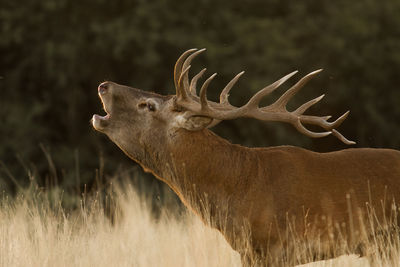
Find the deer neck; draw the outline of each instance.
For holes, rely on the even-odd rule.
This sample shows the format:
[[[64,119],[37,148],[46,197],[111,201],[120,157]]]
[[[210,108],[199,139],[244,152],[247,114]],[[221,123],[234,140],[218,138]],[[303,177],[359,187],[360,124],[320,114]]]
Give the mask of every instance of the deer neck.
[[[250,176],[246,171],[252,170],[253,171],[258,167],[253,153],[250,153],[250,149],[242,146],[232,144],[207,129],[195,132],[190,132],[184,129],[180,129],[164,139],[159,136],[154,140],[147,140],[146,144],[152,144],[145,147],[147,149],[131,151],[123,149],[126,154],[141,165],[145,171],[150,172],[163,181],[172,189],[187,206],[193,208],[196,212],[200,201],[206,201],[210,203],[209,207],[224,206],[231,196],[235,194],[238,184],[245,190],[245,185]],[[245,163],[248,168],[241,168]],[[121,148],[129,146],[120,145]]]
[[[230,196],[236,191],[238,183],[242,183],[241,179],[247,179],[239,176],[243,175],[243,168],[239,168],[244,162],[245,158],[250,156],[249,149],[238,145],[234,145],[206,129],[198,132],[189,132],[182,129],[177,132],[170,138],[171,142],[167,145],[166,152],[162,157],[165,159],[164,164],[160,164],[159,173],[154,173],[157,177],[167,183],[178,195],[183,202],[195,210],[199,207],[199,203],[205,201],[209,203],[208,207],[212,209],[206,213],[213,213],[213,207],[220,206],[227,206]]]

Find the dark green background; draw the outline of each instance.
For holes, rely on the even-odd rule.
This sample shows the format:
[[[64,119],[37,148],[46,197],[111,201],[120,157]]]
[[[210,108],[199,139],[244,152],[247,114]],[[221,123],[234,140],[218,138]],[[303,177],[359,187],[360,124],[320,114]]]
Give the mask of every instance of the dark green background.
[[[34,176],[40,186],[61,186],[65,191],[79,192],[87,183],[91,189],[94,184],[106,184],[111,177],[138,169],[104,136],[94,131],[89,123],[92,113],[102,113],[96,87],[100,82],[108,80],[163,94],[174,94],[172,72],[175,61],[182,52],[193,47],[209,49],[193,64],[196,71],[207,65],[210,74],[216,71],[219,75],[210,88],[210,97],[215,99],[223,86],[237,73],[245,69],[245,75],[231,93],[232,103],[241,105],[259,89],[297,68],[299,72],[278,94],[302,76],[315,69],[324,68],[324,72],[307,85],[290,104],[292,108],[325,92],[326,98],[309,112],[314,114],[338,116],[350,108],[351,114],[339,130],[350,139],[357,141],[356,147],[382,147],[400,149],[400,0],[329,1],[325,0],[290,1],[273,0],[241,1],[222,0],[178,1],[123,0],[111,1],[102,0],[82,1],[52,0],[28,1],[3,1],[0,8],[0,190],[14,192],[20,187],[27,186]],[[233,142],[248,146],[297,145],[318,151],[330,151],[346,148],[336,138],[330,137],[316,140],[303,136],[292,127],[278,123],[265,123],[245,118],[221,123],[214,131]],[[150,177],[146,177],[146,184],[158,184]]]

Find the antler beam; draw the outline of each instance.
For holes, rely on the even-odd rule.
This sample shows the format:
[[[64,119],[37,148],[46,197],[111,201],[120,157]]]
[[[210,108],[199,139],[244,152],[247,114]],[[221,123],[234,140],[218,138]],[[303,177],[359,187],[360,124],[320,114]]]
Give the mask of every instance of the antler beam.
[[[190,49],[182,54],[175,64],[174,73],[174,80],[176,88],[176,104],[192,112],[198,116],[206,116],[214,119],[213,126],[222,120],[226,120],[244,117],[254,118],[263,121],[279,121],[292,124],[298,131],[305,135],[315,138],[323,137],[332,134],[344,143],[348,145],[355,144],[355,142],[348,140],[335,129],[345,120],[349,113],[349,110],[333,122],[327,122],[332,116],[318,116],[304,115],[304,112],[312,106],[320,101],[324,96],[324,94],[303,104],[295,110],[291,112],[287,110],[287,104],[294,95],[310,80],[317,74],[322,71],[322,69],[311,72],[302,78],[273,103],[267,106],[260,107],[260,101],[297,73],[297,71],[290,73],[273,83],[260,90],[254,95],[250,99],[246,104],[240,107],[236,107],[230,104],[228,99],[230,90],[244,73],[244,71],[236,75],[221,92],[219,103],[207,100],[207,90],[209,83],[215,78],[216,72],[205,81],[201,87],[199,96],[197,96],[196,89],[197,81],[202,77],[206,69],[201,70],[190,82],[189,77],[190,62],[197,56],[207,49]],[[315,132],[306,128],[303,124],[310,124],[319,126],[326,131],[321,132]]]

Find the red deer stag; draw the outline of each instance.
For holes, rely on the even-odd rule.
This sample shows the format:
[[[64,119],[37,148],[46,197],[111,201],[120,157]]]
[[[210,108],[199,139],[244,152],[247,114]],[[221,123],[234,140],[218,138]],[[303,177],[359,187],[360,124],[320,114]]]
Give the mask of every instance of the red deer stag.
[[[251,250],[257,255],[261,255],[281,243],[283,238],[280,234],[287,225],[288,218],[292,218],[302,232],[305,228],[304,218],[330,218],[335,222],[351,222],[350,228],[355,229],[360,209],[364,209],[366,203],[379,203],[384,196],[388,199],[400,200],[400,152],[395,150],[362,148],[350,149],[327,153],[318,153],[297,147],[285,146],[262,148],[248,148],[230,143],[207,129],[222,121],[243,117],[255,118],[262,121],[278,121],[290,123],[301,133],[311,137],[323,137],[331,134],[346,144],[353,144],[335,129],[347,118],[348,111],[334,122],[328,122],[330,116],[319,116],[303,115],[307,109],[322,99],[323,95],[305,103],[293,111],[286,110],[286,104],[319,70],[312,72],[301,79],[271,105],[259,107],[259,102],[297,72],[292,72],[256,93],[244,106],[236,107],[228,102],[229,91],[244,72],[234,77],[221,92],[219,103],[208,100],[206,94],[208,86],[216,74],[205,80],[197,96],[196,83],[204,73],[205,68],[190,80],[188,75],[192,59],[205,50],[191,49],[182,54],[175,64],[174,75],[176,95],[164,96],[109,82],[101,83],[97,89],[107,116],[94,115],[92,119],[93,128],[104,133],[130,157],[144,168],[169,185],[182,201],[205,221],[213,221],[212,226],[220,230],[233,248],[245,259],[247,254],[237,241],[245,224],[248,228]],[[324,132],[310,131],[303,124],[318,125]],[[225,215],[218,219],[220,212]],[[208,211],[206,216],[203,209]]]

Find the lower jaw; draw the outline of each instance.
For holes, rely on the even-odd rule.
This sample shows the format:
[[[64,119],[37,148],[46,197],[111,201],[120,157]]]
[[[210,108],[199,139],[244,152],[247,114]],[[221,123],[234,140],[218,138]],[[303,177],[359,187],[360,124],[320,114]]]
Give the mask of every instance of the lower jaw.
[[[108,114],[105,116],[101,116],[97,114],[93,115],[93,116],[91,120],[92,124],[92,125],[96,130],[100,130],[104,129],[104,128],[108,122],[109,116],[109,114]]]

